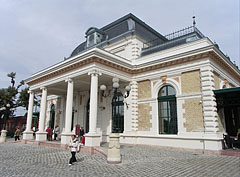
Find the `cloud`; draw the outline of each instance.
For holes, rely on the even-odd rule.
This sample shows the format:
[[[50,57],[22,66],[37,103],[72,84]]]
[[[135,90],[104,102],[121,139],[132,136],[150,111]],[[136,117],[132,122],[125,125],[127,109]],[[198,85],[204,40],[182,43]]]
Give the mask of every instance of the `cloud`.
[[[107,0],[103,1],[95,0],[82,1],[76,0],[37,0],[33,1],[25,0],[0,0],[0,22],[1,26],[0,31],[0,59],[1,63],[0,68],[0,88],[8,86],[7,79],[4,73],[16,72],[19,80],[26,79],[32,74],[61,61],[64,57],[68,57],[72,51],[77,45],[85,40],[85,31],[90,27],[94,26],[100,28],[131,12],[141,19],[150,26],[164,35],[192,25],[192,16],[196,15],[197,26],[202,32],[212,40],[217,42],[224,53],[227,53],[239,66],[239,1],[231,0],[214,0],[210,1],[206,0],[180,0],[182,1],[172,0],[167,1],[161,0],[151,0],[147,1],[143,0],[125,0],[117,1]]]

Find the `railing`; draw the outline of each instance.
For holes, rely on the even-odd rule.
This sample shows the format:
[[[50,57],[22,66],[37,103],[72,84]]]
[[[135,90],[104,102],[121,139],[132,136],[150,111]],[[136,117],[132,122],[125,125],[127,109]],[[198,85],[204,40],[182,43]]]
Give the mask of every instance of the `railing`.
[[[204,36],[195,26],[191,26],[186,28],[185,28],[181,30],[171,33],[167,35],[165,35],[165,39],[166,37],[169,41],[180,37],[194,32],[199,33],[197,34],[201,37],[205,37]],[[144,43],[143,49],[144,48],[148,48],[158,45],[165,43],[167,42],[165,41],[163,41],[159,39],[157,39]]]

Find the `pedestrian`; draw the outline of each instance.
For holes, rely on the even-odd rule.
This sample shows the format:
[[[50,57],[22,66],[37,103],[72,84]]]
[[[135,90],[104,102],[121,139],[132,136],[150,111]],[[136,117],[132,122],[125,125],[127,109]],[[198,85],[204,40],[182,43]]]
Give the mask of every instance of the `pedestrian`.
[[[15,141],[20,140],[19,135],[20,137],[21,132],[19,128],[17,126],[17,128],[14,135],[15,137]]]
[[[47,140],[49,140],[49,133],[50,129],[49,126],[46,130],[47,134]]]
[[[58,134],[60,133],[60,129],[58,125],[56,125],[54,131],[54,140],[57,140]]]
[[[81,127],[79,133],[80,138],[80,142],[81,142],[84,135],[84,129],[85,128]]]
[[[72,157],[70,158],[69,165],[70,166],[74,163],[72,162],[77,162],[76,157],[75,156],[78,149],[78,141],[75,134],[74,136],[73,134],[71,141],[70,139],[69,149],[70,147]]]
[[[53,129],[50,128],[48,133],[49,135],[49,141],[52,141]]]

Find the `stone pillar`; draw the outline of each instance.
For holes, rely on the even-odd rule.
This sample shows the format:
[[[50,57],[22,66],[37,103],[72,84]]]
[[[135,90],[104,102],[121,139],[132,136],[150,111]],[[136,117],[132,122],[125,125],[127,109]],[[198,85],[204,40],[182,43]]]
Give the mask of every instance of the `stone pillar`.
[[[36,140],[39,141],[43,141],[47,140],[47,132],[43,129],[45,128],[44,125],[45,120],[46,116],[46,112],[47,96],[47,88],[45,87],[40,88],[42,89],[41,103],[40,108],[40,112],[39,125],[39,129],[37,133],[36,131]]]
[[[6,137],[7,131],[6,130],[2,130],[1,133],[0,139],[0,143],[2,143],[6,142]]]
[[[213,70],[211,66],[204,66],[206,67],[201,67],[200,72],[202,91],[202,101],[203,113],[204,131],[203,150],[207,149],[208,150],[221,150],[222,148],[222,138],[223,140],[222,134],[219,130],[218,118],[216,105],[216,99],[213,92],[214,88],[214,75]]]
[[[33,132],[31,128],[32,126],[33,109],[34,97],[34,92],[30,90],[29,93],[29,102],[28,109],[27,118],[27,122],[26,129],[23,134],[23,138],[24,140],[27,139],[33,139]]]
[[[102,74],[96,71],[91,71],[93,72],[89,72],[88,75],[91,75],[91,82],[90,99],[90,104],[89,121],[89,133],[85,135],[86,139],[85,144],[87,146],[100,146],[100,135],[98,135],[96,130],[97,122],[97,115],[98,97],[98,75],[100,75]]]
[[[214,95],[213,90],[215,89],[214,84],[214,76],[213,69],[209,66],[205,66],[207,67],[202,67],[200,71],[201,71],[201,76],[202,94],[202,102],[204,118],[205,132],[218,132],[219,128],[218,127],[218,123],[216,103],[216,99]]]
[[[137,131],[138,129],[138,85],[136,81],[133,81],[129,84],[131,84],[131,104],[132,116],[131,114],[132,120],[132,131]]]
[[[109,137],[109,146],[107,158],[107,162],[109,163],[116,164],[121,163],[120,147],[119,139],[120,137],[118,133],[111,133]]]
[[[66,107],[65,125],[65,127],[64,131],[61,135],[61,144],[68,144],[70,141],[72,135],[74,135],[74,132],[73,134],[71,130],[72,120],[72,114],[73,98],[73,94],[74,84],[72,79],[69,79],[65,81],[68,82],[67,94]]]

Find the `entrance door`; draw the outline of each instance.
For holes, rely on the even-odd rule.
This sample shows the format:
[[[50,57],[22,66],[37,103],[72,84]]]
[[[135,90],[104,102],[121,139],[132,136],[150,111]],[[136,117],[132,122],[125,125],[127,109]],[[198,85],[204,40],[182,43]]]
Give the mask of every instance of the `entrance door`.
[[[117,92],[117,94],[114,98],[113,96],[112,103],[112,133],[123,133],[124,129],[124,102],[123,104],[124,98],[121,92]]]
[[[229,106],[224,108],[225,117],[226,127],[226,131],[228,134],[228,135],[232,136],[236,136],[237,134],[238,128],[240,128],[240,106]]]
[[[89,117],[90,103],[90,99],[89,99],[87,104],[86,111],[86,118],[85,129],[85,133],[88,133],[89,131]]]
[[[56,105],[52,104],[50,112],[50,118],[49,127],[52,129],[54,129],[55,117],[55,106]]]

